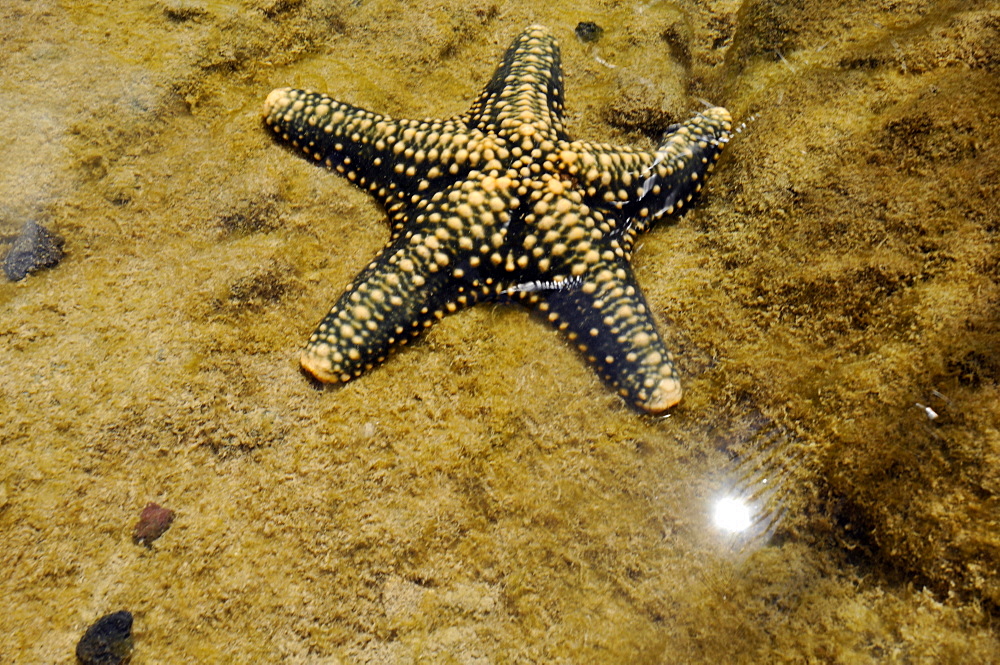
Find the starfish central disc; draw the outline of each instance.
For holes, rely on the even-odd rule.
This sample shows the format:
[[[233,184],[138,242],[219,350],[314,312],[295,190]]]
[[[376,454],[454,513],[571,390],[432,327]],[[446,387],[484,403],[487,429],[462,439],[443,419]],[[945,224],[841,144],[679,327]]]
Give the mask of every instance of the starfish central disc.
[[[511,299],[536,311],[582,352],[599,374],[629,402],[650,413],[661,413],[678,402],[682,394],[679,378],[629,264],[635,238],[661,217],[675,213],[692,201],[732,134],[730,113],[721,107],[711,108],[672,128],[656,151],[646,151],[570,139],[563,127],[563,82],[557,41],[543,26],[530,26],[515,39],[489,83],[465,114],[440,120],[405,120],[370,112],[313,91],[282,88],[269,93],[264,105],[264,121],[279,138],[378,198],[390,217],[391,237],[380,253],[352,282],[309,339],[300,359],[304,369],[323,382],[346,382],[384,361],[389,352],[447,315],[481,300]]]

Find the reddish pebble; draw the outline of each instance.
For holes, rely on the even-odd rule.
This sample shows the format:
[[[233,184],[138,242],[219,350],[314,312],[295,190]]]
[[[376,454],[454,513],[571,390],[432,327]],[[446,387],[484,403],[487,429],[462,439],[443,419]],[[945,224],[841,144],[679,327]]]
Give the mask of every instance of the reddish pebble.
[[[150,501],[142,511],[139,520],[134,529],[133,539],[137,543],[148,545],[166,532],[170,526],[175,516],[175,512]]]

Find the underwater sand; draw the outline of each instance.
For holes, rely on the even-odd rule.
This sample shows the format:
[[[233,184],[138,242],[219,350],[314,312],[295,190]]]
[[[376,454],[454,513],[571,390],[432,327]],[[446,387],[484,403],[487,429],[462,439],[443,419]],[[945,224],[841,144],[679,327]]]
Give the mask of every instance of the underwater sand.
[[[535,2],[246,1],[156,0],[104,3],[0,0],[0,238],[33,218],[65,237],[67,257],[58,267],[0,287],[0,653],[2,663],[74,663],[74,644],[97,617],[124,608],[135,614],[133,663],[1000,663],[1000,235],[998,147],[1000,6],[990,2],[861,1]],[[637,275],[685,380],[685,398],[668,418],[652,419],[630,410],[555,332],[514,305],[482,305],[445,320],[371,373],[341,388],[318,389],[297,370],[298,350],[328,307],[389,236],[381,209],[346,182],[276,145],[260,123],[261,102],[272,88],[294,84],[397,117],[440,117],[463,111],[489,78],[509,40],[532,21],[551,27],[562,43],[569,131],[574,137],[652,147],[663,128],[710,103],[726,105],[748,127],[731,143],[695,209],[643,236],[633,261]],[[771,532],[736,542],[711,526],[712,499],[749,478],[772,482]],[[139,513],[151,500],[177,511],[172,527],[147,549],[130,538]],[[579,21],[598,22],[605,36],[585,46],[572,33]]]

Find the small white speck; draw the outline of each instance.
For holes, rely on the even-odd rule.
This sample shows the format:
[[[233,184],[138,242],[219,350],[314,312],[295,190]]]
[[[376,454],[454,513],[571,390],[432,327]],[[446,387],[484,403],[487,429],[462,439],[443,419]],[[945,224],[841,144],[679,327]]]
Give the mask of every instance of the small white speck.
[[[923,410],[928,419],[933,420],[937,418],[940,415],[930,407],[924,405],[920,403],[915,403],[915,406]]]

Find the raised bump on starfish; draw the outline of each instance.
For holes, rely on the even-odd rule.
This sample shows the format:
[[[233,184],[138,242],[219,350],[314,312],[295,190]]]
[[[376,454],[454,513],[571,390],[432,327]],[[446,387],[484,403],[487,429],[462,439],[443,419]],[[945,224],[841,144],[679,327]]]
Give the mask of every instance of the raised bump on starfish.
[[[711,108],[672,129],[654,152],[572,140],[564,132],[562,79],[557,41],[545,28],[535,25],[522,32],[507,51],[498,70],[466,114],[443,120],[399,120],[364,110],[311,91],[282,88],[271,92],[264,104],[264,120],[277,136],[375,196],[387,208],[392,228],[390,240],[374,260],[354,280],[313,333],[301,356],[302,367],[320,381],[348,381],[383,361],[389,352],[444,316],[483,299],[513,298],[538,312],[571,341],[626,400],[651,413],[661,413],[681,400],[680,381],[629,264],[635,237],[663,215],[674,213],[692,200],[732,134],[730,114],[722,107]]]

